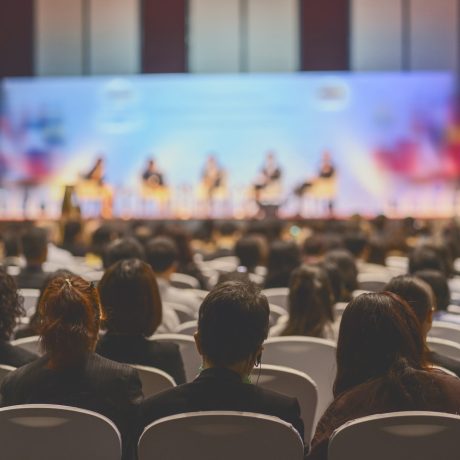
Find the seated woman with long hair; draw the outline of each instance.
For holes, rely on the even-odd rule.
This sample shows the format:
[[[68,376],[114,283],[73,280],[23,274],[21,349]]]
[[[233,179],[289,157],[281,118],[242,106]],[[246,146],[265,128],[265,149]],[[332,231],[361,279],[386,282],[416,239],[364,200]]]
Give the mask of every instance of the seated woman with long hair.
[[[334,299],[329,280],[325,271],[318,267],[303,265],[293,271],[290,279],[288,303],[289,316],[286,324],[280,323],[273,327],[269,334],[273,336],[279,335],[288,336],[296,335],[316,337],[337,340],[337,335],[333,325],[334,321],[333,314],[333,303]]]
[[[106,333],[100,340],[97,347],[97,352],[101,355],[119,362],[144,365],[158,368],[170,374],[178,384],[185,383],[185,373],[181,355],[178,346],[174,343],[150,341],[148,339],[157,329],[162,321],[162,305],[158,285],[151,267],[147,264],[137,259],[128,259],[116,263],[107,269],[98,286],[102,305],[106,315],[105,325]]]
[[[337,351],[337,373],[334,385],[334,400],[319,422],[312,444],[312,448],[309,458],[326,460],[329,439],[334,430],[350,420],[369,415],[399,411],[421,410],[460,413],[460,380],[440,371],[430,369],[425,363],[424,354],[424,342],[419,323],[413,311],[406,302],[394,294],[388,292],[376,293],[364,294],[352,300],[345,310],[341,321]]]
[[[94,353],[98,336],[101,313],[99,298],[96,288],[91,284],[76,275],[53,278],[46,288],[38,306],[40,321],[39,332],[42,346],[45,354],[37,360],[18,369],[6,376],[0,389],[2,406],[39,403],[67,405],[86,409],[101,413],[113,421],[122,433],[124,458],[128,458],[132,451],[139,404],[143,398],[140,381],[136,370],[126,365],[111,361]]]

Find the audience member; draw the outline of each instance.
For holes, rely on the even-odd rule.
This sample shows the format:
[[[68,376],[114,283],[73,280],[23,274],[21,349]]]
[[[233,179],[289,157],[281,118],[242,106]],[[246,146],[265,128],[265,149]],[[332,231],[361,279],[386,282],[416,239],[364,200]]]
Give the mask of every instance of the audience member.
[[[3,265],[6,267],[11,266],[20,267],[24,267],[25,263],[24,259],[21,256],[21,244],[20,237],[16,234],[11,233],[7,233],[3,238],[3,244],[4,254]]]
[[[442,372],[429,369],[424,360],[424,343],[417,317],[407,303],[394,294],[385,292],[364,294],[352,300],[345,310],[341,321],[337,352],[337,374],[334,386],[334,400],[318,423],[309,458],[313,460],[327,460],[328,441],[334,430],[350,420],[369,415],[398,411],[421,410],[460,413],[460,380]]]
[[[448,276],[449,272],[446,262],[433,245],[424,245],[415,248],[409,255],[409,261],[408,272],[413,275],[415,272],[428,269],[442,272],[446,276]]]
[[[162,321],[162,306],[158,286],[151,267],[147,264],[137,259],[130,259],[117,262],[106,271],[98,286],[102,306],[106,318],[104,322],[106,332],[99,340],[96,351],[102,356],[120,362],[144,365],[158,368],[170,374],[178,384],[185,382],[185,373],[179,347],[173,343],[151,341],[147,339],[154,333]]]
[[[103,265],[105,270],[117,262],[123,260],[134,258],[142,260],[145,260],[145,251],[141,244],[133,237],[127,237],[123,238],[120,238],[113,241],[108,244],[103,255]]]
[[[63,239],[61,247],[72,254],[73,256],[80,257],[84,257],[88,249],[83,242],[83,226],[81,220],[70,220],[65,222],[63,230]]]
[[[246,411],[276,416],[293,425],[303,438],[303,425],[297,400],[261,388],[249,383],[249,376],[254,366],[259,366],[262,359],[263,341],[267,338],[269,319],[269,308],[267,300],[254,285],[237,282],[228,282],[218,286],[207,295],[200,308],[197,332],[195,336],[198,351],[203,358],[203,370],[193,382],[176,387],[144,401],[142,409],[142,425],[146,426],[153,421],[169,415],[194,411],[225,410]]]
[[[234,247],[239,235],[238,227],[233,221],[227,221],[222,223],[215,229],[213,237],[214,241],[214,247],[212,251],[204,255],[204,260],[211,260],[222,257],[230,256],[234,255]]]
[[[98,412],[108,417],[116,424],[122,435],[124,454],[124,458],[131,458],[138,434],[136,430],[137,422],[138,405],[143,398],[140,381],[136,370],[129,366],[106,359],[94,353],[98,336],[101,311],[97,291],[91,284],[76,276],[55,278],[49,283],[40,302],[39,311],[41,319],[40,332],[41,342],[45,352],[44,356],[20,368],[6,376],[0,388],[2,406],[39,403],[58,404],[78,407]]]
[[[244,267],[248,273],[255,273],[257,268],[261,265],[262,259],[262,244],[260,238],[256,236],[252,235],[247,235],[249,236],[244,236],[238,240],[235,246],[235,255],[238,259],[240,267]]]
[[[265,288],[288,287],[290,278],[292,271],[300,265],[301,261],[301,256],[299,247],[293,242],[287,242],[279,240],[272,243],[269,250],[267,269],[267,273],[264,286]]]
[[[343,290],[340,297],[340,302],[347,302],[352,298],[352,294],[358,287],[358,280],[357,282],[358,270],[355,261],[351,253],[344,249],[335,249],[326,253],[325,260],[326,263],[334,263],[338,267],[341,277]]]

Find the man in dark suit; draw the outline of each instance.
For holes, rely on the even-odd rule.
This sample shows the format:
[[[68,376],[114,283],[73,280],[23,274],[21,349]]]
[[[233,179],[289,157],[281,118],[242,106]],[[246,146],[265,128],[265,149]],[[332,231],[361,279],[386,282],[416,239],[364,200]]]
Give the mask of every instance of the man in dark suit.
[[[254,366],[259,366],[262,358],[263,342],[267,338],[269,319],[269,306],[266,298],[253,284],[233,281],[218,285],[205,299],[200,308],[198,324],[198,331],[195,336],[197,348],[203,360],[203,370],[193,382],[182,385],[145,400],[141,407],[141,417],[143,426],[163,417],[185,412],[223,410],[245,411],[259,413],[278,417],[291,424],[298,431],[302,438],[304,429],[297,400],[259,387],[250,383],[249,376]]]

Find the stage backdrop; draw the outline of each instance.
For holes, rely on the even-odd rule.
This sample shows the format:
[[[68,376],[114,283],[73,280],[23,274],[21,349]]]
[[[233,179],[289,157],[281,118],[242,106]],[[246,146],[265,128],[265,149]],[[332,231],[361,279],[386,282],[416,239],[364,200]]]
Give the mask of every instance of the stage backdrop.
[[[331,200],[338,215],[349,215],[357,212],[370,215],[384,212],[396,215],[447,215],[453,212],[460,167],[460,119],[455,98],[455,78],[446,73],[379,73],[359,74],[300,73],[294,74],[208,75],[164,75],[152,76],[30,79],[11,79],[3,81],[0,118],[0,211],[3,218],[30,216],[40,213],[57,217],[65,185],[72,186],[75,198],[87,216],[98,213],[105,206],[106,216],[193,217],[251,217],[260,211],[260,204],[279,206],[279,215],[284,218],[299,213],[307,217],[325,215]],[[255,191],[268,152],[281,169],[276,192],[267,198]],[[204,192],[200,185],[205,162],[210,155],[214,156],[225,178],[217,193]],[[334,169],[334,187],[324,195],[317,187],[321,158],[329,153]],[[141,180],[148,160],[153,157],[163,176],[164,186],[150,193]],[[88,178],[98,158],[102,159],[100,174],[91,184]]]

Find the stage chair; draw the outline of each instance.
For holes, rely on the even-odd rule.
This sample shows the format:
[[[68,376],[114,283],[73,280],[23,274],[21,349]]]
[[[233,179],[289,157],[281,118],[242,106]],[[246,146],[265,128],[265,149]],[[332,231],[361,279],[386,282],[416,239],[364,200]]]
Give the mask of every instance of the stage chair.
[[[185,373],[187,382],[192,382],[199,373],[202,362],[201,357],[196,349],[194,338],[188,335],[169,333],[171,334],[155,334],[148,339],[151,340],[176,343],[179,346],[184,365]]]
[[[318,398],[318,390],[316,384],[307,374],[288,367],[263,364],[261,366],[252,370],[251,377],[252,382],[258,386],[273,391],[275,391],[288,396],[297,398],[300,407],[301,417],[304,423],[304,439],[306,446],[310,443],[313,432],[313,426]]]
[[[18,289],[18,294],[23,297],[24,301],[24,308],[26,312],[26,316],[30,318],[35,312],[39,296],[40,296],[40,289]]]
[[[452,341],[440,338],[427,336],[427,344],[429,349],[439,354],[456,360],[460,360],[460,344]]]
[[[196,315],[194,311],[190,307],[183,305],[171,302],[163,302],[163,307],[166,309],[173,310],[176,314],[178,318],[180,323],[191,321],[196,319]]]
[[[429,337],[434,337],[449,340],[460,344],[460,325],[452,323],[440,321],[433,321],[432,326],[428,334]]]
[[[198,280],[192,276],[186,274],[178,273],[173,273],[171,276],[170,282],[172,286],[177,288],[184,289],[200,289],[200,284]]]
[[[284,337],[275,337],[269,338],[265,341],[262,359],[264,363],[289,367],[305,373],[316,383],[318,390],[318,403],[315,417],[314,428],[317,422],[333,399],[333,383],[335,379],[336,371],[336,344],[332,341],[320,338],[299,336]]]
[[[13,346],[19,347],[36,354],[39,355],[43,355],[39,342],[39,337],[40,336],[37,335],[33,336],[23,338],[17,339],[16,339],[10,342]]]
[[[0,408],[0,432],[1,458],[13,460],[34,459],[59,460],[80,460],[84,459],[113,460],[121,459],[121,437],[115,425],[108,418],[91,411],[65,406],[42,404],[25,405]]]
[[[157,368],[148,366],[140,365],[132,365],[132,367],[136,368],[138,372],[142,385],[142,389],[143,393],[146,398],[157,394],[161,392],[172,388],[176,386],[176,383],[171,375]]]
[[[188,321],[183,323],[176,329],[175,333],[180,334],[186,335],[193,336],[194,334],[197,330],[198,324],[197,320],[191,320],[193,321]]]
[[[16,369],[15,367],[6,365],[0,364],[0,385],[2,381],[8,374]]]
[[[358,273],[358,285],[360,290],[375,292],[381,291],[386,285],[392,277],[385,273]]]
[[[195,459],[208,460],[251,460],[255,459],[274,460],[286,459],[293,460],[303,460],[303,443],[298,433],[287,423],[275,417],[244,412],[222,411],[210,411],[208,412],[195,412],[170,416],[159,420],[147,426],[140,438],[138,446],[138,460],[150,460],[154,458],[173,460]],[[174,442],[177,437],[180,432],[180,442]]]
[[[330,439],[328,451],[328,460],[389,460],[406,460],[410,459],[425,460],[441,459],[446,460],[455,460],[459,459],[458,444],[458,435],[460,431],[460,416],[445,413],[418,411],[409,411],[374,415],[357,419],[347,423],[335,430]]]
[[[268,289],[264,289],[262,292],[267,298],[270,304],[274,304],[279,306],[287,310],[288,305],[288,301],[289,289],[287,288],[272,288]]]

